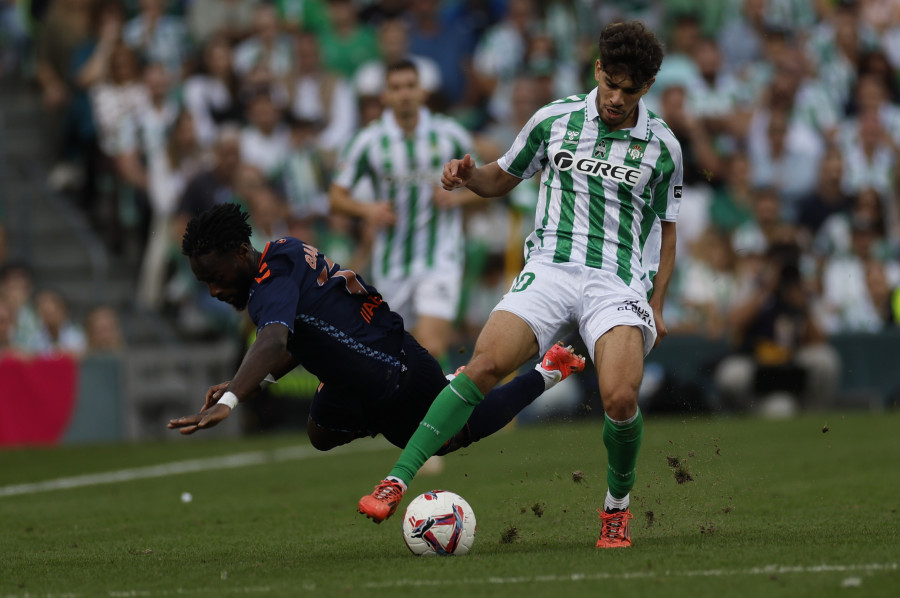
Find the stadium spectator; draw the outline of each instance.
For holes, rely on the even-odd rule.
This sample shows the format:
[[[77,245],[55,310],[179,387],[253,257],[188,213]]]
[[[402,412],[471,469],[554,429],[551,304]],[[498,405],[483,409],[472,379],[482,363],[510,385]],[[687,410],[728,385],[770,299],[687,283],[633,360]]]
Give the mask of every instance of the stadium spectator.
[[[318,34],[326,29],[329,25],[329,17],[326,4],[327,0],[274,0],[281,26],[286,30],[295,34],[306,31]]]
[[[231,50],[226,38],[219,36],[214,36],[209,39],[204,48],[202,66],[201,70],[186,79],[182,87],[183,100],[186,107],[191,113],[196,128],[197,140],[203,148],[210,147],[218,137],[219,128],[224,122],[241,120],[242,112],[239,81],[232,68]]]
[[[677,327],[673,326],[673,331],[686,332],[703,335],[713,339],[724,338],[728,328],[728,311],[739,295],[739,285],[735,265],[735,256],[728,236],[709,227],[691,243],[688,254],[680,259],[678,281],[678,304],[680,311]]]
[[[36,33],[34,57],[35,78],[41,91],[41,99],[46,116],[46,138],[52,139],[55,164],[48,179],[55,189],[74,187],[83,176],[79,166],[81,156],[76,131],[77,118],[75,105],[73,101],[80,91],[71,64],[76,50],[89,39],[92,19],[91,0],[54,0],[49,7],[43,23]]]
[[[868,188],[875,189],[885,201],[894,196],[895,170],[900,159],[900,148],[892,138],[881,117],[882,112],[876,106],[868,106],[846,124],[841,133],[839,144],[844,160],[842,187],[845,192],[853,194]],[[891,202],[885,205],[896,214],[896,207]]]
[[[329,169],[333,167],[338,152],[356,131],[358,123],[356,101],[351,84],[339,75],[324,68],[320,54],[320,43],[313,34],[301,33],[296,38],[295,70],[289,81],[289,91],[291,95],[290,114],[296,119],[316,122],[319,130],[316,143]]]
[[[264,77],[277,80],[288,76],[292,68],[293,49],[290,36],[282,33],[279,28],[276,10],[272,5],[265,3],[258,3],[254,10],[253,23],[253,34],[236,45],[233,54],[233,63],[236,73],[241,77],[246,77],[255,71],[264,73]]]
[[[218,204],[231,202],[234,197],[234,176],[241,162],[241,134],[239,129],[231,127],[223,127],[213,149],[213,160],[212,165],[189,180],[180,198],[173,225],[175,239],[179,239],[183,236],[185,227],[189,219],[195,215]]]
[[[853,209],[849,217],[835,222],[843,222],[849,229],[849,245],[841,250],[832,252],[822,266],[822,320],[825,330],[829,333],[868,331],[872,332],[880,330],[884,323],[869,294],[867,283],[867,274],[870,262],[880,263],[888,284],[893,288],[900,285],[900,266],[893,257],[890,245],[885,236],[885,224],[883,207],[876,193],[870,191],[856,195]],[[836,237],[836,230],[830,226],[829,232]],[[835,239],[834,244],[839,246]]]
[[[370,26],[359,21],[357,8],[352,0],[328,0],[329,26],[320,33],[322,60],[326,70],[334,73],[347,80],[352,80],[358,67],[373,56],[378,56],[378,46],[375,32]]]
[[[793,412],[800,407],[808,409],[825,409],[833,407],[840,371],[840,355],[826,342],[827,338],[812,309],[799,271],[799,247],[789,243],[779,243],[770,247],[755,287],[747,297],[733,305],[729,317],[735,352],[722,360],[715,370],[715,380],[722,406],[729,410],[744,412],[764,408],[774,393],[787,393],[791,395],[788,412]]]
[[[35,301],[36,312],[40,322],[41,344],[41,354],[65,354],[77,358],[83,357],[88,344],[82,327],[70,319],[68,303],[61,292],[53,290],[43,290],[37,293]]]
[[[430,96],[438,92],[441,86],[441,73],[433,59],[409,53],[408,23],[402,19],[396,18],[382,23],[378,29],[379,57],[371,57],[358,68],[353,79],[353,86],[357,96],[380,96],[384,88],[385,66],[406,58],[414,62],[420,74],[421,86]]]
[[[754,209],[753,190],[750,180],[750,167],[746,152],[736,151],[728,155],[723,155],[723,175],[721,184],[716,187],[710,205],[709,221],[713,227],[730,235],[735,230],[743,225],[750,223],[754,217]]]
[[[472,77],[472,55],[476,41],[472,32],[467,25],[458,21],[448,21],[443,19],[439,13],[439,4],[430,0],[410,0],[408,16],[409,22],[409,49],[412,54],[431,58],[438,66],[441,73],[441,87],[437,107],[441,109],[448,107],[473,103],[475,89]]]
[[[146,147],[143,153],[143,160],[146,164],[146,190],[152,214],[147,244],[142,258],[136,295],[138,305],[157,311],[162,305],[164,297],[164,287],[172,256],[177,253],[177,239],[172,238],[173,220],[179,201],[189,181],[200,172],[202,165],[201,153],[196,138],[194,123],[189,112],[182,110],[175,119],[167,139],[161,139],[159,144]],[[138,160],[137,156],[132,154],[130,160]]]
[[[844,174],[842,153],[834,146],[829,146],[824,155],[815,190],[799,202],[796,222],[804,237],[803,246],[809,248],[822,226],[831,216],[849,211],[852,203],[852,196],[843,191],[842,182]]]
[[[15,313],[12,307],[0,295],[0,360],[7,356],[19,355],[19,350],[14,342],[15,326]]]
[[[34,280],[32,270],[26,265],[19,263],[6,263],[0,270],[0,299],[11,309],[14,321],[12,339],[12,345],[23,354],[31,355],[40,351],[42,347],[40,324],[34,304]]]
[[[247,104],[247,123],[242,130],[240,144],[242,162],[257,168],[269,179],[273,180],[280,174],[290,143],[289,129],[283,119],[281,110],[277,107],[270,94],[265,92],[261,92],[250,98]]]
[[[123,30],[123,41],[135,51],[144,63],[157,63],[163,66],[168,76],[175,80],[180,79],[188,58],[191,54],[187,29],[182,18],[165,12],[169,0],[140,0],[140,12],[126,23]]]
[[[87,340],[87,354],[119,353],[125,349],[125,341],[120,319],[117,311],[109,305],[101,305],[93,308],[89,311],[85,319],[85,332]]]
[[[238,43],[249,35],[255,9],[260,0],[192,0],[187,4],[186,15],[187,26],[191,38],[197,46],[206,46],[213,39],[218,37],[224,39],[229,45]],[[310,4],[309,0],[304,4]]]
[[[292,230],[296,232],[302,231],[306,234],[291,234],[299,238],[309,239],[318,245],[318,238],[329,211],[327,192],[330,182],[330,171],[326,168],[322,154],[316,148],[316,138],[319,128],[317,122],[295,118],[290,120],[290,149],[287,154],[282,172],[281,186],[284,190],[289,209]]]

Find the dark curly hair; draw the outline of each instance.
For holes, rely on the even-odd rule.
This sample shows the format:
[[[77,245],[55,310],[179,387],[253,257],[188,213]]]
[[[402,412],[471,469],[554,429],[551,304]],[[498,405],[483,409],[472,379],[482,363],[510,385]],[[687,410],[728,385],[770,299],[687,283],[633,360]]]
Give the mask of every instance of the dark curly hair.
[[[211,253],[224,254],[237,250],[243,243],[249,243],[253,228],[247,222],[249,215],[236,203],[226,203],[214,207],[201,213],[190,220],[187,226],[182,242],[182,254],[190,258],[194,258]]]
[[[662,63],[664,51],[661,43],[651,31],[638,21],[610,23],[601,32],[599,42],[599,58],[605,72],[617,75],[626,75],[638,86],[642,86],[657,74]]]

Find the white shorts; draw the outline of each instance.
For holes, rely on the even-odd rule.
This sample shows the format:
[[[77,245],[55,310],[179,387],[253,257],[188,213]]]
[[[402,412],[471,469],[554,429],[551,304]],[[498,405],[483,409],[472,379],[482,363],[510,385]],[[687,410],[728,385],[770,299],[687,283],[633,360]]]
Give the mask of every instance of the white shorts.
[[[452,321],[456,318],[461,294],[462,272],[458,268],[440,271],[428,271],[421,274],[399,279],[391,279],[376,281],[375,286],[389,306],[391,310],[401,315],[408,331],[414,326],[418,316],[430,316]]]
[[[509,290],[493,310],[513,313],[525,321],[536,335],[540,354],[577,327],[593,361],[595,346],[600,337],[615,326],[625,325],[639,328],[643,336],[645,357],[652,348],[657,335],[653,313],[646,298],[630,287],[615,274],[578,264],[568,263],[528,262]]]

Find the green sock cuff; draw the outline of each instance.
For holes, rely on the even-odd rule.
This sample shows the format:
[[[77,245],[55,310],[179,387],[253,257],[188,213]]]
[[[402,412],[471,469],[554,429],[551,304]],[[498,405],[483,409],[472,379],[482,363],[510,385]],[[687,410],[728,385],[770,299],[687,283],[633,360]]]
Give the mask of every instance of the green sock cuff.
[[[608,424],[613,426],[619,431],[624,432],[633,431],[637,429],[642,429],[643,425],[643,419],[641,410],[638,408],[635,415],[628,423],[622,423],[611,419],[608,415],[604,413],[605,421]]]
[[[469,405],[474,406],[482,402],[484,398],[483,394],[472,380],[463,371],[451,381],[450,385],[453,389],[454,393],[462,400]]]
[[[618,500],[628,495],[635,483],[636,477],[636,464],[642,440],[643,428],[643,419],[639,409],[633,420],[624,424],[618,423],[606,416],[603,432],[603,441],[607,450],[608,462],[607,479],[610,494]]]

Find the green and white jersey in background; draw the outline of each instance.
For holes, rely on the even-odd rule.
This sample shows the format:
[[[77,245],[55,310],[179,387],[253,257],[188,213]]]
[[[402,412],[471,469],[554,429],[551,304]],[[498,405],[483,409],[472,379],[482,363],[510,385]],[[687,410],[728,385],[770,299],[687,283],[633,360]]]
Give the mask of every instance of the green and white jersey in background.
[[[399,127],[391,110],[385,110],[382,116],[358,133],[345,149],[339,162],[335,182],[348,190],[364,177],[371,177],[376,200],[391,200],[397,219],[396,225],[379,230],[374,243],[372,267],[373,282],[379,287],[379,281],[415,276],[429,270],[462,269],[464,253],[461,208],[439,209],[433,203],[434,192],[439,188],[443,165],[451,159],[471,153],[472,139],[465,129],[450,118],[432,113],[423,107],[414,136],[407,138]]]
[[[639,102],[637,123],[634,128],[610,131],[600,119],[596,106],[597,88],[590,93],[557,100],[536,112],[498,163],[503,170],[519,178],[529,178],[541,170],[541,181],[533,231],[526,240],[525,253],[527,260],[577,263],[613,273],[634,289],[648,293],[659,262],[661,220],[676,221],[680,205],[683,174],[680,144],[664,122]]]

